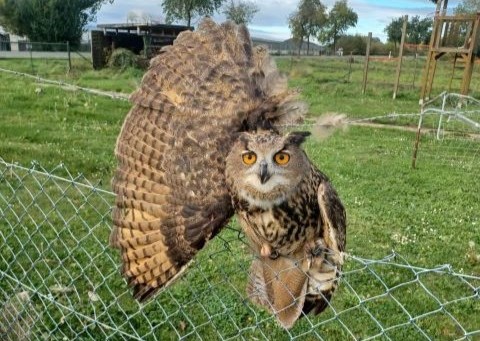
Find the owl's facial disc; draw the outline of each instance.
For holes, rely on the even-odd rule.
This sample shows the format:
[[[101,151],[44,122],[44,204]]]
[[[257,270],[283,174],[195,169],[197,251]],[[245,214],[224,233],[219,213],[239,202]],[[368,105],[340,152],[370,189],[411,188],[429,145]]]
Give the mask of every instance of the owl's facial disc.
[[[252,192],[262,196],[266,195],[273,196],[276,194],[283,196],[283,192],[290,186],[290,179],[288,175],[289,171],[278,165],[273,160],[273,154],[271,153],[264,155],[260,153],[258,156],[258,162],[250,166],[246,172],[242,182],[245,186],[251,190]]]

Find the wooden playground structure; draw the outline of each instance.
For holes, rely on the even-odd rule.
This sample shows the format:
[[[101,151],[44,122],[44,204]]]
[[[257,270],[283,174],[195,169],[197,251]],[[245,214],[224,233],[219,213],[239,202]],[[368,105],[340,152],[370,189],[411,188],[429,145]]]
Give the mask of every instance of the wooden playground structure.
[[[480,11],[475,15],[447,15],[447,6],[448,0],[438,0],[434,20],[432,32],[422,84],[420,98],[420,104],[429,99],[434,81],[437,62],[440,58],[446,55],[453,55],[453,65],[449,88],[457,68],[463,69],[462,81],[460,91],[461,95],[468,95],[477,49],[479,35],[480,21]]]
[[[479,113],[480,100],[468,96],[477,51],[480,25],[480,11],[473,15],[459,15],[451,16],[447,15],[447,0],[438,0],[435,15],[421,90],[420,99],[421,110],[414,147],[412,162],[412,167],[415,169],[421,133],[424,117],[428,114],[434,114],[438,116],[438,125],[436,137],[440,141],[444,120],[455,120],[466,124],[471,131],[475,132],[475,136],[479,136],[477,132],[480,131]],[[448,90],[433,98],[430,98],[438,60],[444,55],[453,55],[453,66]],[[461,80],[460,94],[454,94],[450,93],[452,82],[457,68],[462,68],[463,72]],[[469,103],[473,104],[474,110],[467,111],[466,108]],[[446,107],[447,102],[457,103],[450,109]],[[437,105],[440,101],[441,106]]]

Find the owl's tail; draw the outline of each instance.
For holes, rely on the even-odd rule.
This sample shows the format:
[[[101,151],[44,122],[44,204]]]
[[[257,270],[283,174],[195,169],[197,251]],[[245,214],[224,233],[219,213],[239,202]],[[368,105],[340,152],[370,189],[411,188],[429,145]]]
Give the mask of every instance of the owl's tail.
[[[251,301],[275,315],[279,323],[283,328],[288,329],[292,327],[297,319],[301,316],[304,305],[308,283],[308,278],[306,272],[299,267],[294,260],[286,257],[280,257],[274,260],[268,258],[264,259],[257,259],[253,261],[250,271],[249,280],[247,287],[247,294]]]
[[[273,260],[268,258],[255,259],[250,269],[249,280],[247,287],[247,295],[253,303],[275,315],[279,324],[286,329],[291,328],[298,319],[310,313],[317,315],[322,312],[329,306],[329,302],[338,285],[339,270],[330,260],[328,254],[324,254],[308,262],[306,257],[300,260],[283,256]]]

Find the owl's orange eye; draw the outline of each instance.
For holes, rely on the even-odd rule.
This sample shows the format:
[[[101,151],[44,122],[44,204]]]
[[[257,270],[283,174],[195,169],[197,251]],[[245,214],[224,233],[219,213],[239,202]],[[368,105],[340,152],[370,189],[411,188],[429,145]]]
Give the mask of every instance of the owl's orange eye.
[[[242,158],[243,162],[247,165],[252,165],[256,162],[257,158],[256,154],[253,152],[248,152],[244,154],[243,153]]]
[[[275,154],[274,159],[275,162],[280,165],[284,165],[288,163],[290,159],[290,155],[284,152],[279,152]]]

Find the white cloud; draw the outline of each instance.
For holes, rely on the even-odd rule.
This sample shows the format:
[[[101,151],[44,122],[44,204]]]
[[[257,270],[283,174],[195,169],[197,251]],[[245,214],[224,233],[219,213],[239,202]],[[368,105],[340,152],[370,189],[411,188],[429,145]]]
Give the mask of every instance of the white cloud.
[[[386,40],[386,36],[383,31],[386,25],[393,19],[405,15],[433,16],[436,7],[430,0],[349,0],[349,6],[358,14],[359,20],[356,27],[348,31],[353,34],[357,33],[365,35],[372,31],[373,36]],[[259,10],[249,27],[253,36],[282,40],[290,37],[290,32],[288,26],[288,17],[297,7],[299,0],[255,0]],[[105,4],[98,13],[98,23],[119,23],[126,22],[128,13],[132,11],[139,13],[146,13],[155,19],[164,18],[161,7],[161,0],[137,0],[133,2],[129,0],[115,0],[114,4]],[[323,4],[330,9],[337,0],[322,0]],[[449,7],[451,10],[458,4],[459,0],[450,0]],[[224,20],[224,14],[215,14],[214,19],[220,21]]]

